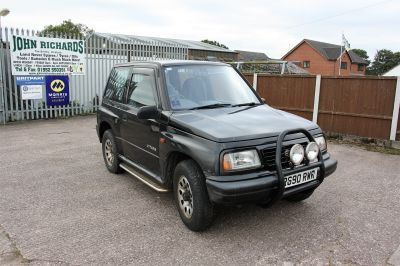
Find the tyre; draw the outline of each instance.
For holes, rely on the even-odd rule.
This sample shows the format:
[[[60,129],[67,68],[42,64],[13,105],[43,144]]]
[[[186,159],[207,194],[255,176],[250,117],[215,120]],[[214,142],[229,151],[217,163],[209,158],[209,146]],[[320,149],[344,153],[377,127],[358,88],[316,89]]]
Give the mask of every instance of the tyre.
[[[206,229],[211,223],[213,219],[213,206],[208,197],[204,175],[195,162],[191,160],[186,160],[179,163],[176,167],[174,172],[173,183],[174,198],[178,211],[183,222],[191,231],[201,231]]]
[[[284,199],[291,202],[299,202],[304,200],[308,198],[313,194],[314,190],[308,190],[306,191],[300,192],[296,194],[289,196],[285,198]]]
[[[113,173],[121,173],[122,171],[123,170],[119,167],[120,161],[118,157],[118,149],[116,141],[113,133],[112,130],[108,130],[104,132],[102,140],[102,151],[105,164],[108,170]]]

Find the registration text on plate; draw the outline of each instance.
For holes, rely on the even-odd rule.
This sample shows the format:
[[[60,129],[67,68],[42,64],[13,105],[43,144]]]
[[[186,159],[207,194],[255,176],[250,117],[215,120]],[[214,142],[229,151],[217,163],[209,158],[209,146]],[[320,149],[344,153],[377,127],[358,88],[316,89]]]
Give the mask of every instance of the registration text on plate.
[[[284,177],[285,187],[286,188],[287,188],[299,185],[305,183],[309,182],[316,179],[317,178],[317,174],[318,168],[314,168],[314,169],[309,170],[293,174],[289,175]]]

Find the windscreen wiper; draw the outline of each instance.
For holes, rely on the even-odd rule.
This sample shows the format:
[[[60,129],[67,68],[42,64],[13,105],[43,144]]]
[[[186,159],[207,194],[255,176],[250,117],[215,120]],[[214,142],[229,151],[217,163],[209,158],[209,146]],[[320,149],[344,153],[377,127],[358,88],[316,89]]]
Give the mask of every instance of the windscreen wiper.
[[[207,109],[218,108],[222,107],[231,106],[231,104],[225,103],[214,103],[216,104],[212,104],[201,106],[196,107],[188,109],[190,110]]]
[[[249,103],[244,103],[232,105],[232,107],[237,107],[246,106],[250,106],[261,105],[261,103],[251,102],[247,102]]]

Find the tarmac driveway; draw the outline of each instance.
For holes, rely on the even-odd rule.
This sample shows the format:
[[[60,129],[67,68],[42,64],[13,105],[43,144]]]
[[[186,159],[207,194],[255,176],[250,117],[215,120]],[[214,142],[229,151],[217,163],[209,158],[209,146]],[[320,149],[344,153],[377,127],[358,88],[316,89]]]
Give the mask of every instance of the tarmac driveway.
[[[213,225],[208,231],[201,233],[191,232],[182,224],[174,205],[171,194],[158,194],[128,174],[116,175],[110,174],[104,166],[100,148],[95,131],[95,116],[68,119],[26,122],[0,126],[0,264],[59,264],[63,265],[102,264],[147,264],[232,265],[301,264],[306,265],[341,264],[384,265],[390,262],[395,264],[396,250],[400,243],[400,156],[369,152],[360,148],[343,145],[330,145],[329,150],[339,161],[338,170],[324,182],[311,198],[301,203],[280,202],[267,210],[253,205],[240,207],[221,208]]]

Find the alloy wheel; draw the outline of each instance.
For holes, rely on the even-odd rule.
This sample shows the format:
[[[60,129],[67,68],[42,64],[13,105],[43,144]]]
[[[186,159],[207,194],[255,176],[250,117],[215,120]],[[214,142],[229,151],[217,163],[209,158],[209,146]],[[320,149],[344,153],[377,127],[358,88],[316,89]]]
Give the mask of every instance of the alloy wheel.
[[[105,142],[105,146],[104,151],[106,160],[108,164],[109,165],[111,166],[113,164],[114,160],[114,155],[112,149],[112,143],[110,139],[107,139]]]
[[[186,218],[190,219],[193,213],[193,197],[190,185],[186,177],[182,175],[179,179],[177,192],[178,196],[179,206]]]

